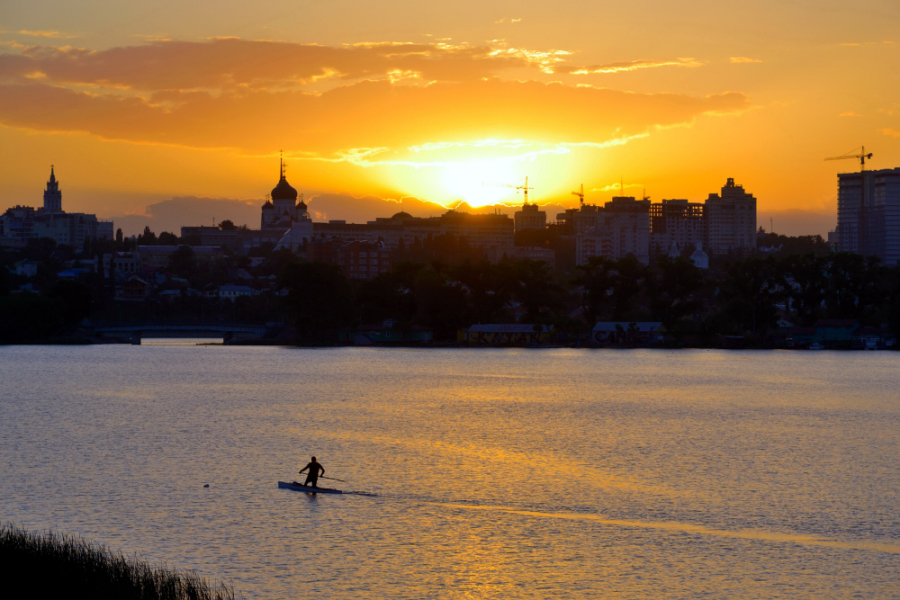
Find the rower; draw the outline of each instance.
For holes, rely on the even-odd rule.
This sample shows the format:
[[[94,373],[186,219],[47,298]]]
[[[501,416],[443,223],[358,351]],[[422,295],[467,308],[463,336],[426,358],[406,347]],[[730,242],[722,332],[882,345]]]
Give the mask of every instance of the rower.
[[[317,487],[317,481],[319,476],[324,474],[325,470],[320,463],[318,463],[315,456],[311,456],[311,462],[297,473],[301,474],[305,471],[309,470],[304,486],[309,486],[315,488]]]

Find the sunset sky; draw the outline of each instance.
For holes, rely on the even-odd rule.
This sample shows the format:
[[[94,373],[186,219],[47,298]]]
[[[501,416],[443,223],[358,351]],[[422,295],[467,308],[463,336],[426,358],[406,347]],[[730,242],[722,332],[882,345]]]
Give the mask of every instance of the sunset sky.
[[[61,182],[64,210],[93,212],[124,225],[128,234],[148,222],[155,230],[230,218],[258,227],[258,206],[277,181],[279,150],[284,150],[290,184],[306,195],[315,218],[361,221],[403,210],[426,216],[463,201],[472,206],[522,203],[514,188],[528,175],[534,201],[556,208],[578,204],[571,192],[583,183],[589,203],[607,202],[623,179],[627,195],[703,200],[732,177],[758,198],[760,224],[785,233],[826,233],[835,223],[837,172],[858,169],[856,162],[822,160],[865,145],[873,168],[900,167],[900,2],[873,0],[863,5],[833,0],[756,1],[509,2],[458,0],[450,3],[271,0],[262,4],[236,0],[127,2],[112,1],[12,0],[0,4],[0,209],[17,204],[37,206],[52,163]]]

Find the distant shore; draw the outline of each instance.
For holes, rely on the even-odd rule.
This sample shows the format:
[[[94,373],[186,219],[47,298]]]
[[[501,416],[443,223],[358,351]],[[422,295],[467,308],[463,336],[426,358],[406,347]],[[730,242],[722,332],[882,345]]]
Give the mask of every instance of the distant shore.
[[[288,348],[343,348],[352,347],[420,349],[554,349],[562,348],[591,350],[604,349],[699,350],[782,350],[805,351],[828,350],[853,351],[860,350],[900,350],[898,347],[863,348],[854,346],[848,342],[835,344],[825,347],[803,348],[790,346],[768,340],[738,340],[732,337],[721,344],[623,344],[619,345],[613,344],[600,345],[583,343],[527,345],[505,344],[506,345],[470,344],[455,342],[403,343],[374,343],[366,345],[359,345],[343,343],[305,343],[301,340],[268,339],[234,340],[223,343],[214,338],[196,345],[211,346],[278,346]],[[100,339],[83,336],[72,336],[37,339],[5,344],[0,341],[0,346],[27,345],[83,346],[92,345],[134,345],[133,341],[123,338],[119,339],[107,338]],[[150,337],[143,340],[190,339],[194,338],[160,337]]]

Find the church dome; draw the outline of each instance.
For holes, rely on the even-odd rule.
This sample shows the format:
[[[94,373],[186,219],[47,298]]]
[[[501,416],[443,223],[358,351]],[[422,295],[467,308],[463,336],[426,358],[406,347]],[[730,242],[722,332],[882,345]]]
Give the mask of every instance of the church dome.
[[[301,199],[297,204],[297,208],[301,210],[306,211],[307,209],[307,204]]]
[[[286,178],[282,175],[281,179],[271,193],[272,200],[289,200],[296,201],[298,194],[297,190],[290,185],[286,180]]]
[[[390,218],[393,220],[402,220],[414,218],[410,214],[404,211],[402,211],[395,214]]]

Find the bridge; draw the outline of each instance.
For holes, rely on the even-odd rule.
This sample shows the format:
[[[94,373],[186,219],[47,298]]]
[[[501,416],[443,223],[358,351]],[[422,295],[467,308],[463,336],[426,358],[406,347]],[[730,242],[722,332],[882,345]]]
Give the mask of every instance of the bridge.
[[[102,339],[127,340],[136,345],[140,345],[142,338],[221,338],[226,344],[236,340],[260,339],[275,334],[284,327],[283,323],[254,324],[250,323],[157,323],[145,322],[143,323],[96,323],[92,328],[95,337]]]

